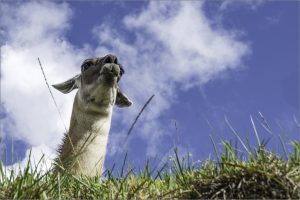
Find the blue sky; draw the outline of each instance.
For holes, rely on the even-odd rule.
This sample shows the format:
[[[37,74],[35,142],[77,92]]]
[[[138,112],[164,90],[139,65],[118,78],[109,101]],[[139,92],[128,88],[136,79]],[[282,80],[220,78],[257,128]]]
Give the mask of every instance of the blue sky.
[[[244,141],[248,138],[255,145],[256,141],[250,119],[251,114],[262,139],[272,137],[268,147],[278,152],[282,152],[278,136],[286,137],[284,132],[292,139],[298,139],[300,135],[299,128],[294,120],[299,120],[299,1],[263,1],[259,0],[237,1],[224,1],[141,2],[71,1],[34,1],[2,3],[3,19],[1,23],[2,65],[1,77],[2,89],[2,124],[1,135],[4,139],[2,146],[2,160],[4,160],[4,146],[7,145],[8,164],[12,164],[10,147],[12,140],[16,141],[14,145],[15,151],[22,161],[28,154],[28,148],[32,147],[37,157],[44,153],[51,159],[55,157],[55,150],[60,142],[64,129],[51,100],[36,61],[37,56],[41,58],[50,83],[60,82],[73,76],[79,72],[80,64],[86,57],[101,56],[110,53],[116,54],[127,71],[121,82],[124,91],[134,100],[134,107],[127,109],[115,109],[110,137],[106,167],[110,167],[131,123],[142,106],[152,94],[156,95],[141,117],[130,138],[127,147],[130,161],[133,165],[142,166],[148,158],[160,157],[165,159],[174,145],[178,146],[181,153],[191,152],[194,160],[205,159],[214,154],[209,136],[213,134],[206,121],[210,122],[224,139],[236,140],[225,121],[225,115]],[[63,113],[64,122],[68,125],[72,104],[75,92],[66,97],[55,91],[54,94]],[[263,113],[273,132],[273,136],[266,132],[259,123],[261,119],[258,112]],[[216,138],[218,150],[223,148]],[[278,126],[282,126],[285,131],[281,131]]]

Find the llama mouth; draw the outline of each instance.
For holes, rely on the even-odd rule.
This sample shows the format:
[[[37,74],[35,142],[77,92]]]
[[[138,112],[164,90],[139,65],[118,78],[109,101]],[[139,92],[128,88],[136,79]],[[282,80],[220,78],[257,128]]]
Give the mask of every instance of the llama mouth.
[[[120,77],[119,76],[119,75],[113,72],[101,72],[100,75],[101,77],[101,75],[106,76]]]
[[[104,72],[106,73],[101,73],[99,77],[99,79],[102,83],[103,80],[103,84],[104,84],[109,87],[113,87],[117,82],[118,78],[118,76],[111,72]]]

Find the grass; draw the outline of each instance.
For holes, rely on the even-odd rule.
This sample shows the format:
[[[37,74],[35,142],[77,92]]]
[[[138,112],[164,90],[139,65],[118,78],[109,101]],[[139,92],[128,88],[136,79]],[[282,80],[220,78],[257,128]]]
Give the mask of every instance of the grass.
[[[300,199],[300,145],[299,141],[289,141],[293,146],[293,151],[288,153],[282,140],[281,140],[285,155],[281,156],[267,150],[266,146],[267,142],[260,139],[253,121],[251,117],[252,124],[258,144],[256,147],[247,143],[243,142],[226,118],[226,122],[237,138],[243,150],[239,150],[228,141],[221,139],[217,132],[215,134],[223,145],[224,149],[221,153],[218,152],[213,137],[209,136],[215,149],[216,160],[209,159],[203,162],[192,162],[189,154],[184,157],[180,157],[176,148],[172,157],[162,165],[156,165],[152,168],[148,161],[142,170],[135,170],[127,161],[127,153],[124,157],[121,170],[116,172],[114,168],[106,171],[102,177],[89,178],[84,176],[78,177],[73,176],[67,172],[60,174],[56,174],[51,170],[44,172],[37,170],[42,163],[42,158],[36,166],[32,166],[29,161],[24,170],[20,173],[5,170],[5,166],[0,162],[0,199],[67,199],[71,198],[94,199],[177,199],[208,199],[212,198],[225,199],[259,199],[263,198],[270,199]]]

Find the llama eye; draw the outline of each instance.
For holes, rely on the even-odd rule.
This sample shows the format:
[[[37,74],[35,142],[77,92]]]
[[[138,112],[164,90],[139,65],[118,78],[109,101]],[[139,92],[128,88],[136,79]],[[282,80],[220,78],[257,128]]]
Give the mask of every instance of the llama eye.
[[[81,71],[83,72],[87,70],[91,65],[91,63],[83,63],[81,67]]]

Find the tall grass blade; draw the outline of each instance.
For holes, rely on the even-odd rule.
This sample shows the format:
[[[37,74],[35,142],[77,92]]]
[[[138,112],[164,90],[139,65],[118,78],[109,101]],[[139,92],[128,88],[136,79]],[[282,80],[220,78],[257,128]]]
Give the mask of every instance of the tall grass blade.
[[[247,153],[251,153],[242,140],[236,131],[232,126],[228,120],[226,116],[225,117],[225,121],[232,131],[237,138],[239,140],[243,147],[247,152]]]
[[[218,164],[222,164],[220,163],[219,154],[217,150],[216,145],[214,141],[214,140],[210,134],[209,137],[213,145],[214,151],[215,152],[218,163]]]
[[[223,141],[222,137],[220,136],[216,130],[206,118],[205,120],[206,122],[212,131],[220,141]]]
[[[300,128],[300,124],[296,118],[297,117],[293,116],[294,121],[299,128]]]
[[[146,102],[136,117],[128,131],[126,137],[123,142],[123,144],[122,144],[120,149],[118,150],[114,159],[114,163],[116,162],[120,153],[121,152],[122,152],[126,145],[129,137],[134,127],[141,115],[145,109],[149,104],[155,96],[154,93]]]
[[[260,118],[256,117],[257,120],[264,129],[265,130],[271,135],[273,135],[273,133],[269,125],[269,124],[264,117],[261,112],[257,112],[259,113],[259,117]]]
[[[259,146],[261,145],[260,139],[256,128],[255,124],[253,120],[252,115],[250,115],[250,118],[254,132]]]
[[[128,151],[127,153],[126,151],[125,156],[123,160],[122,168],[121,169],[121,173],[120,177],[124,177],[123,176],[124,171],[127,158],[128,154]]]
[[[49,92],[56,108],[58,112],[60,119],[64,127],[66,132],[68,132],[64,121],[62,115],[62,114],[55,99],[50,87],[47,79],[43,68],[41,62],[39,58],[37,58],[38,60],[38,64],[39,62],[40,68],[41,70],[46,84]]]
[[[284,141],[283,140],[281,136],[281,135],[278,134],[279,140],[283,149],[284,153],[286,159],[288,159],[288,156]]]

